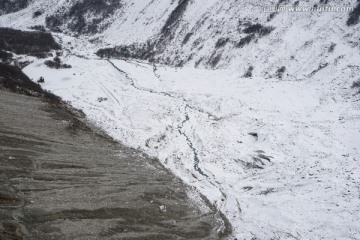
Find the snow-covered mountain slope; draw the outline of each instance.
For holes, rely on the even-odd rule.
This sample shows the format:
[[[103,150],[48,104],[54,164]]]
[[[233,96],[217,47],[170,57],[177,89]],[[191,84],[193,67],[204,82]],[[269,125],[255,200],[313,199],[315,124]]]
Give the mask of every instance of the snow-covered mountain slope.
[[[127,56],[180,66],[187,63],[194,66],[225,67],[230,65],[238,68],[239,72],[245,73],[252,67],[253,76],[269,77],[276,74],[279,69],[284,69],[283,78],[293,80],[305,78],[320,67],[329,66],[336,58],[344,55],[344,50],[357,53],[360,28],[359,20],[360,2],[353,0],[343,1],[339,0],[327,1],[310,0],[306,1],[284,0],[277,1],[247,0],[240,1],[236,0],[187,0],[173,1],[165,0],[155,1],[151,0],[139,1],[132,0],[124,1],[113,0],[109,1],[94,0],[88,1],[33,0],[26,9],[0,18],[0,25],[17,28],[25,28],[35,25],[44,25],[53,30],[75,35],[79,34],[97,43],[99,48],[106,47],[122,46],[119,56]],[[276,5],[287,7],[302,6],[349,6],[355,8],[352,16],[349,12],[288,12],[270,13],[263,10]],[[310,61],[313,69],[305,69]],[[255,61],[260,63],[254,66]]]
[[[24,71],[35,80],[45,76],[45,87],[84,111],[89,119],[100,126],[116,139],[160,159],[163,164],[206,196],[232,223],[235,237],[239,239],[360,239],[360,170],[359,166],[360,116],[358,88],[350,88],[360,77],[360,46],[359,1],[322,1],[198,0],[97,1],[33,0],[26,9],[0,17],[0,26],[26,29],[35,25],[43,25],[56,32],[54,36],[63,48],[62,61],[73,68],[59,70],[49,69],[42,60],[31,58],[32,63]],[[353,6],[354,12],[291,12],[267,13],[262,9],[271,5],[292,6]]]

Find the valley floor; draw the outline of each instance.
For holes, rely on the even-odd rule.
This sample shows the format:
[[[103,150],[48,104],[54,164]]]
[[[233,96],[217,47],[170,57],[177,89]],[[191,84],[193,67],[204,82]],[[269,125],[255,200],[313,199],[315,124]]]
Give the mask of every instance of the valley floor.
[[[159,159],[161,163],[190,185],[196,188],[224,213],[233,225],[235,237],[239,239],[249,239],[255,237],[262,239],[360,239],[360,233],[360,148],[360,114],[359,95],[354,96],[355,91],[346,83],[317,80],[282,81],[277,79],[243,78],[234,70],[204,70],[189,68],[173,68],[132,61],[88,59],[70,55],[63,60],[73,68],[59,70],[49,69],[43,64],[44,60],[36,60],[23,71],[36,81],[42,75],[45,79],[44,87],[84,111],[90,121],[99,126],[115,139],[131,147],[139,149]]]

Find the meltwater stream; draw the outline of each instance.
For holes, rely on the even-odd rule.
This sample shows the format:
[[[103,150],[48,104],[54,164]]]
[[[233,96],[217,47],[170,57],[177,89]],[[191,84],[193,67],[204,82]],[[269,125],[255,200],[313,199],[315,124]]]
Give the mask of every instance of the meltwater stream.
[[[177,178],[165,169],[155,160],[145,156],[141,153],[120,145],[103,135],[85,126],[65,109],[55,108],[42,100],[0,90],[0,239],[157,239],[220,239],[229,234],[230,228],[220,214],[203,199],[192,191]]]

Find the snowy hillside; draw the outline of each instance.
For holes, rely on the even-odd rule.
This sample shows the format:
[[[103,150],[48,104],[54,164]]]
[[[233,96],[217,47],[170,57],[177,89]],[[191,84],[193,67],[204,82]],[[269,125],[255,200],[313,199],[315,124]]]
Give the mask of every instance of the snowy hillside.
[[[268,77],[273,75],[284,66],[284,78],[295,80],[304,78],[320,67],[330,64],[343,53],[344,48],[358,48],[359,24],[356,24],[359,18],[360,4],[355,0],[342,1],[338,0],[328,1],[309,0],[303,2],[286,0],[274,1],[246,0],[242,1],[234,0],[221,1],[217,0],[143,1],[130,0],[126,1],[95,1],[35,0],[25,9],[1,18],[0,25],[17,28],[25,28],[36,25],[43,25],[54,31],[61,31],[68,34],[84,36],[97,44],[98,48],[120,46],[127,51],[120,51],[119,56],[128,56],[180,66],[186,63],[193,66],[224,67],[232,65],[245,74],[252,65],[254,75]],[[349,12],[289,12],[271,13],[263,11],[266,7],[279,5],[284,6],[349,6],[356,7],[357,13],[351,18]],[[306,69],[310,60],[312,68]],[[254,61],[259,63],[254,67]]]
[[[24,10],[0,16],[0,26],[21,29],[42,25],[51,31],[63,50],[61,61],[72,68],[50,69],[42,59],[24,57],[33,62],[23,71],[34,80],[45,77],[44,87],[84,111],[88,118],[117,140],[131,147],[138,148],[155,157],[187,183],[200,191],[228,218],[233,227],[233,238],[242,239],[360,239],[360,120],[359,89],[352,83],[360,81],[360,44],[359,1],[261,1],[239,0],[125,1],[96,1],[34,0]],[[301,4],[308,6],[353,6],[353,12],[289,12],[269,13],[263,11],[264,7],[273,5],[294,6]]]

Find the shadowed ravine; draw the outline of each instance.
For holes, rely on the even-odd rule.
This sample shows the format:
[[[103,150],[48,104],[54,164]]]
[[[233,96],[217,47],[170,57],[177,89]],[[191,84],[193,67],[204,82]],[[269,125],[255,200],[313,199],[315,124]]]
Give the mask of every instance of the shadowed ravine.
[[[66,110],[61,108],[55,109],[45,102],[33,97],[29,97],[0,90],[0,235],[0,239],[164,239],[220,239],[229,233],[230,229],[215,209],[203,200],[201,210],[199,205],[190,200],[188,194],[190,189],[177,178],[162,167],[157,161],[146,156],[139,152],[123,147],[105,136],[92,130],[81,123]]]

